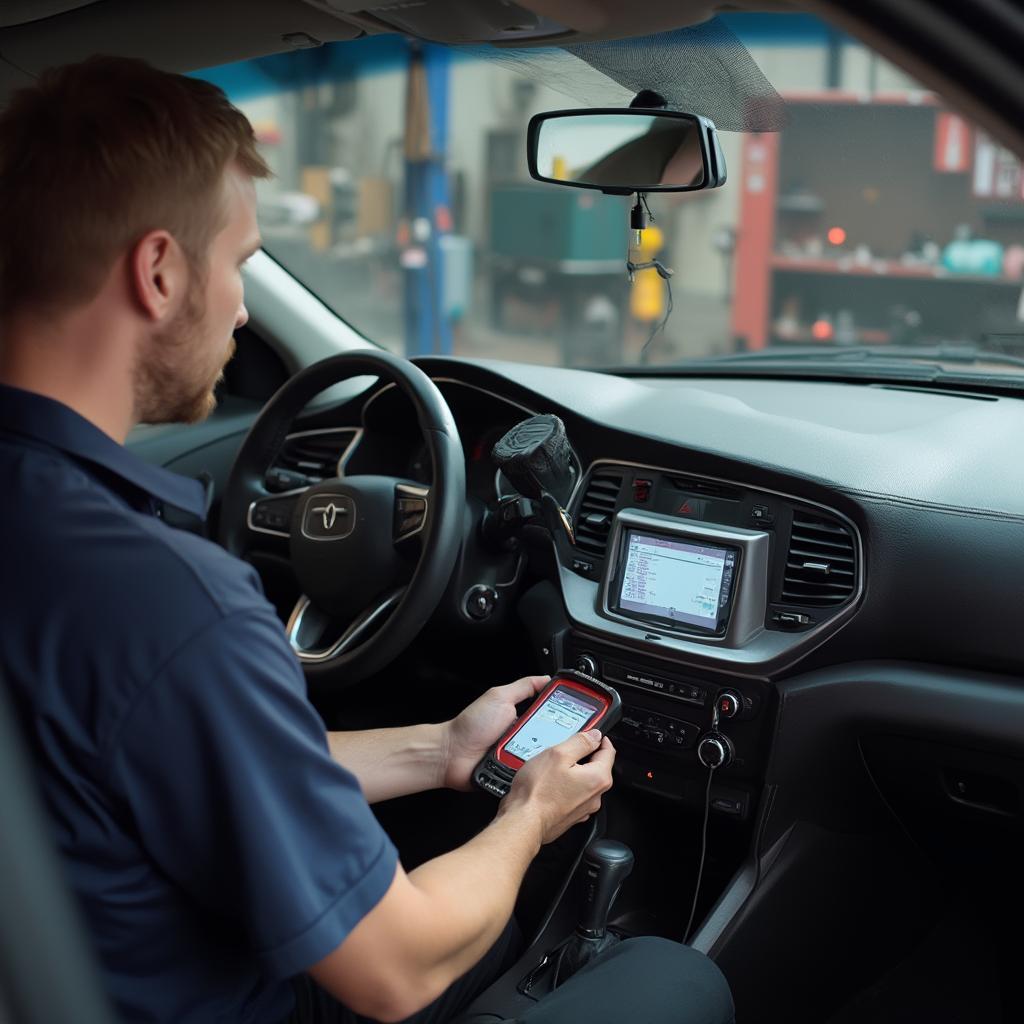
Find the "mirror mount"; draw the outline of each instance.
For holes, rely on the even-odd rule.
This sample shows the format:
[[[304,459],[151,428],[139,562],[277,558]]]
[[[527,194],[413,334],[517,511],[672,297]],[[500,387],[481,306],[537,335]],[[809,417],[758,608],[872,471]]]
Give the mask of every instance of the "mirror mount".
[[[660,94],[652,90],[644,89],[636,95],[630,104],[629,109],[658,109],[663,110],[668,108],[668,101]]]
[[[648,225],[648,210],[646,202],[646,195],[643,193],[637,193],[635,202],[630,211],[630,230],[635,232],[634,240],[638,246],[640,243],[640,234]]]

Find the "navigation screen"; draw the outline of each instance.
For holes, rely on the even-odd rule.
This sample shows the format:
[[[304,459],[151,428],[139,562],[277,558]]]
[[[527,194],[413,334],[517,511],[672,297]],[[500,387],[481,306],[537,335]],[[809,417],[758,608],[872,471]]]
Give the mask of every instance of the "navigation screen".
[[[736,564],[735,549],[703,545],[666,536],[628,531],[623,553],[624,565],[618,603],[620,610],[641,617],[651,617],[717,633],[728,609]]]
[[[564,740],[582,729],[599,708],[559,686],[550,695],[544,703],[520,728],[504,746],[504,750],[526,762],[543,750]]]

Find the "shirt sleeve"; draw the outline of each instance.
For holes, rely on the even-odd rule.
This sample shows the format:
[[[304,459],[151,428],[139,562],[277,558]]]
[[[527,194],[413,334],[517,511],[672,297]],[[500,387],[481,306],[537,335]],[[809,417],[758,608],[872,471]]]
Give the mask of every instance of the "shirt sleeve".
[[[161,870],[209,912],[235,923],[268,974],[283,978],[304,971],[337,947],[386,892],[395,874],[398,854],[369,808],[354,776],[331,759],[323,724],[305,696],[305,679],[270,606],[227,616],[188,641],[140,693],[115,736],[109,756],[109,781],[125,800],[144,848]]]

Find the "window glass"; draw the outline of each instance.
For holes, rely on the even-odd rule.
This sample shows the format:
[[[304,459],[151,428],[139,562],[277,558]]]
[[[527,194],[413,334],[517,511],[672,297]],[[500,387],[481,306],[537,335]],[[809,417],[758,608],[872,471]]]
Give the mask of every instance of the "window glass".
[[[732,15],[725,20],[785,102],[785,126],[773,133],[720,132],[730,178],[719,190],[649,196],[653,223],[642,237],[642,252],[674,271],[668,284],[652,269],[626,279],[630,199],[531,181],[526,166],[526,126],[534,112],[588,105],[551,87],[544,74],[480,55],[380,36],[206,71],[250,117],[275,178],[259,184],[261,226],[267,250],[368,339],[404,354],[442,353],[568,365],[662,364],[786,347],[809,353],[864,345],[880,352],[972,346],[983,352],[1024,356],[1024,179],[1019,161],[974,125],[866,47],[807,15]],[[1007,359],[993,370],[1021,372]]]

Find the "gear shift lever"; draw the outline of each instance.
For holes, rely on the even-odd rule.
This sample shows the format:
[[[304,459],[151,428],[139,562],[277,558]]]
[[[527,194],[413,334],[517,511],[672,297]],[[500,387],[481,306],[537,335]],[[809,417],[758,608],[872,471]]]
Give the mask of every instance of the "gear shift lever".
[[[601,939],[606,933],[609,912],[622,884],[632,871],[635,858],[630,848],[623,843],[608,839],[597,839],[590,844],[584,854],[584,890],[582,911],[576,931],[582,938]]]
[[[599,839],[589,844],[583,856],[584,878],[583,904],[576,930],[559,952],[554,981],[556,987],[591,960],[617,942],[619,938],[606,930],[610,910],[622,884],[632,871],[635,856],[626,844],[607,839]]]

